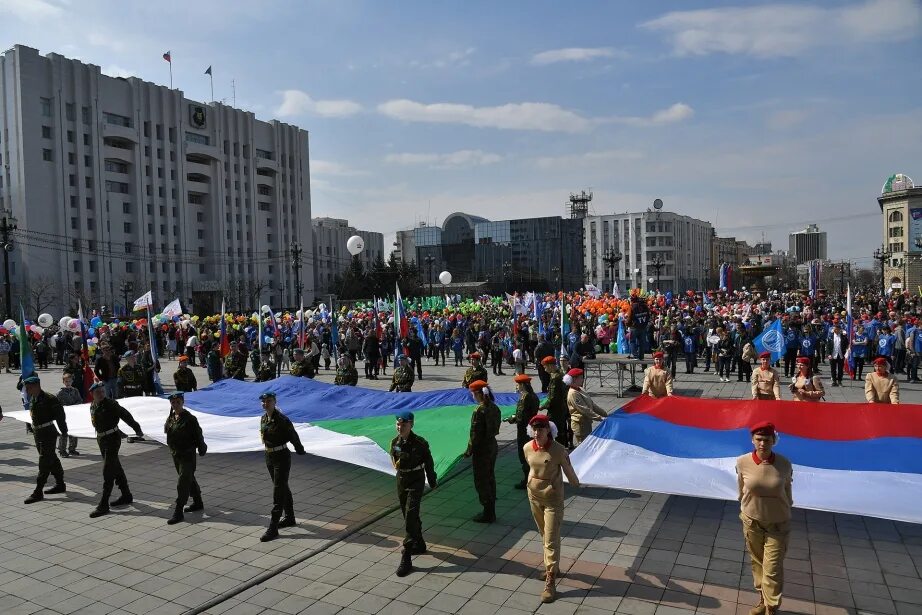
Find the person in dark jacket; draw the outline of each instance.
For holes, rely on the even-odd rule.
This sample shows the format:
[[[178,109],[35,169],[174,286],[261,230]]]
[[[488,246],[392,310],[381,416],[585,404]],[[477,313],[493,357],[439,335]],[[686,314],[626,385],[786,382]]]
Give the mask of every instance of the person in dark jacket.
[[[288,443],[293,445],[298,455],[304,455],[306,452],[292,423],[276,406],[276,394],[272,391],[265,391],[260,397],[264,411],[260,421],[260,436],[265,448],[266,465],[273,483],[273,505],[271,510],[270,525],[260,539],[263,543],[279,537],[278,529],[297,525],[293,508],[293,499],[288,483],[291,466],[291,458]]]
[[[201,490],[195,478],[196,462],[196,452],[201,456],[205,455],[207,448],[200,426],[195,416],[184,409],[184,392],[178,391],[169,396],[171,412],[164,425],[167,442],[178,475],[177,486],[177,495],[174,511],[167,523],[171,526],[184,520],[183,513],[204,510]],[[185,507],[190,495],[193,501],[192,505]]]
[[[61,462],[56,453],[56,447],[59,435],[66,437],[68,430],[63,405],[55,396],[42,390],[39,377],[33,374],[23,378],[22,383],[25,390],[35,444],[39,454],[38,471],[35,490],[23,503],[30,504],[43,500],[43,489],[49,475],[53,476],[56,482],[55,486],[47,490],[44,494],[53,494],[64,493],[66,489]],[[55,422],[60,430],[55,429]]]
[[[515,489],[525,489],[530,468],[525,458],[523,447],[531,438],[527,432],[529,421],[539,413],[539,400],[532,388],[531,382],[532,378],[524,374],[517,374],[513,379],[516,384],[516,388],[520,396],[517,403],[515,414],[507,418],[506,422],[517,425],[517,446],[519,453],[519,460],[525,477],[515,485]]]
[[[120,421],[126,422],[135,432],[137,439],[143,440],[144,436],[141,427],[128,411],[115,400],[106,396],[106,389],[102,382],[96,382],[89,388],[94,397],[90,407],[91,422],[97,433],[97,440],[103,459],[103,488],[99,503],[89,516],[95,518],[110,513],[110,507],[128,506],[133,500],[126,476],[118,458],[118,452],[121,445],[122,434],[118,427]],[[110,503],[109,498],[115,483],[120,487],[121,495],[118,499]]]

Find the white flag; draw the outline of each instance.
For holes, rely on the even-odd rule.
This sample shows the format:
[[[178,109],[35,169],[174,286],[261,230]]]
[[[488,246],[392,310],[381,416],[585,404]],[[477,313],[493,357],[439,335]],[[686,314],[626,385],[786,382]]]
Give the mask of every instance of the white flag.
[[[146,309],[152,306],[152,293],[149,289],[149,291],[134,301],[134,305],[133,310],[139,310]]]
[[[163,315],[171,318],[175,316],[182,316],[182,311],[180,301],[178,298],[172,302],[165,307],[162,312]]]
[[[601,296],[601,290],[597,287],[591,283],[586,283],[585,290],[592,298],[597,299]]]
[[[619,288],[617,281],[613,284],[612,297],[616,299],[621,299],[620,295]]]

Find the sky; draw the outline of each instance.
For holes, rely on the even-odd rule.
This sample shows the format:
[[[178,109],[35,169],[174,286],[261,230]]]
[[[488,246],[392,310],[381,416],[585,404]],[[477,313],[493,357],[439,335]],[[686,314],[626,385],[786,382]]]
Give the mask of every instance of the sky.
[[[168,83],[170,72],[161,54],[171,50],[174,85],[194,100],[211,100],[206,67],[213,66],[215,98],[255,113],[261,119],[277,118],[310,132],[312,215],[346,218],[357,228],[383,232],[387,248],[397,232],[423,221],[436,225],[457,210],[496,220],[565,214],[569,193],[592,189],[594,214],[645,211],[659,197],[669,210],[712,222],[720,234],[787,249],[787,234],[815,222],[828,233],[829,257],[868,267],[883,238],[877,196],[888,175],[902,171],[922,184],[922,0],[875,0],[765,3],[682,0],[657,2],[593,1],[563,3],[549,0],[443,2],[335,0],[219,0],[136,2],[101,0],[0,0],[0,36],[10,46],[19,43],[96,64],[107,74]]]

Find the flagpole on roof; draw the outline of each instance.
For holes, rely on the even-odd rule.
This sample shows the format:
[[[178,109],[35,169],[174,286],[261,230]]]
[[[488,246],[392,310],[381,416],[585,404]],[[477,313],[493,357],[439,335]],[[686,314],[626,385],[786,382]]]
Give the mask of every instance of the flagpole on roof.
[[[171,50],[169,50],[163,54],[163,59],[168,62],[169,66],[170,85],[170,89],[173,89],[172,63],[171,60]]]
[[[210,65],[205,72],[210,78],[211,95],[211,102],[214,103],[213,79],[212,67],[211,65]]]

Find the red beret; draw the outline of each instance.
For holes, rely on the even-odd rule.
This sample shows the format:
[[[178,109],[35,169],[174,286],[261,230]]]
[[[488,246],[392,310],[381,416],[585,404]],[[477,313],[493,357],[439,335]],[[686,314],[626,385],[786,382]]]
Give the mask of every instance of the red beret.
[[[761,359],[765,358],[766,359],[771,359],[771,353],[767,351],[763,351],[763,352],[759,354],[758,358]]]
[[[584,370],[579,368],[571,368],[567,373],[568,376],[573,377],[583,376],[584,372]]]
[[[544,414],[537,414],[530,419],[528,424],[533,427],[537,425],[538,426],[548,426],[550,422],[548,415]]]
[[[750,428],[750,434],[771,435],[775,435],[775,428],[774,424],[768,421],[763,421],[758,423],[757,423]]]
[[[479,359],[481,358],[481,354],[478,352],[474,352],[469,355],[470,360],[471,359]]]
[[[655,359],[659,358],[660,359],[664,358],[664,353],[660,351],[657,351],[652,354],[653,358]]]
[[[811,364],[811,359],[807,357],[798,357],[796,361],[798,364],[809,365]]]
[[[514,382],[519,383],[529,382],[533,379],[531,377],[525,374],[518,374],[513,377]]]
[[[878,357],[874,359],[873,363],[876,365],[888,365],[888,360],[884,357]]]
[[[545,365],[551,364],[555,363],[555,359],[554,356],[547,356],[541,360],[541,363]]]
[[[483,380],[478,380],[471,383],[468,387],[470,391],[479,391],[488,386],[487,382]]]

